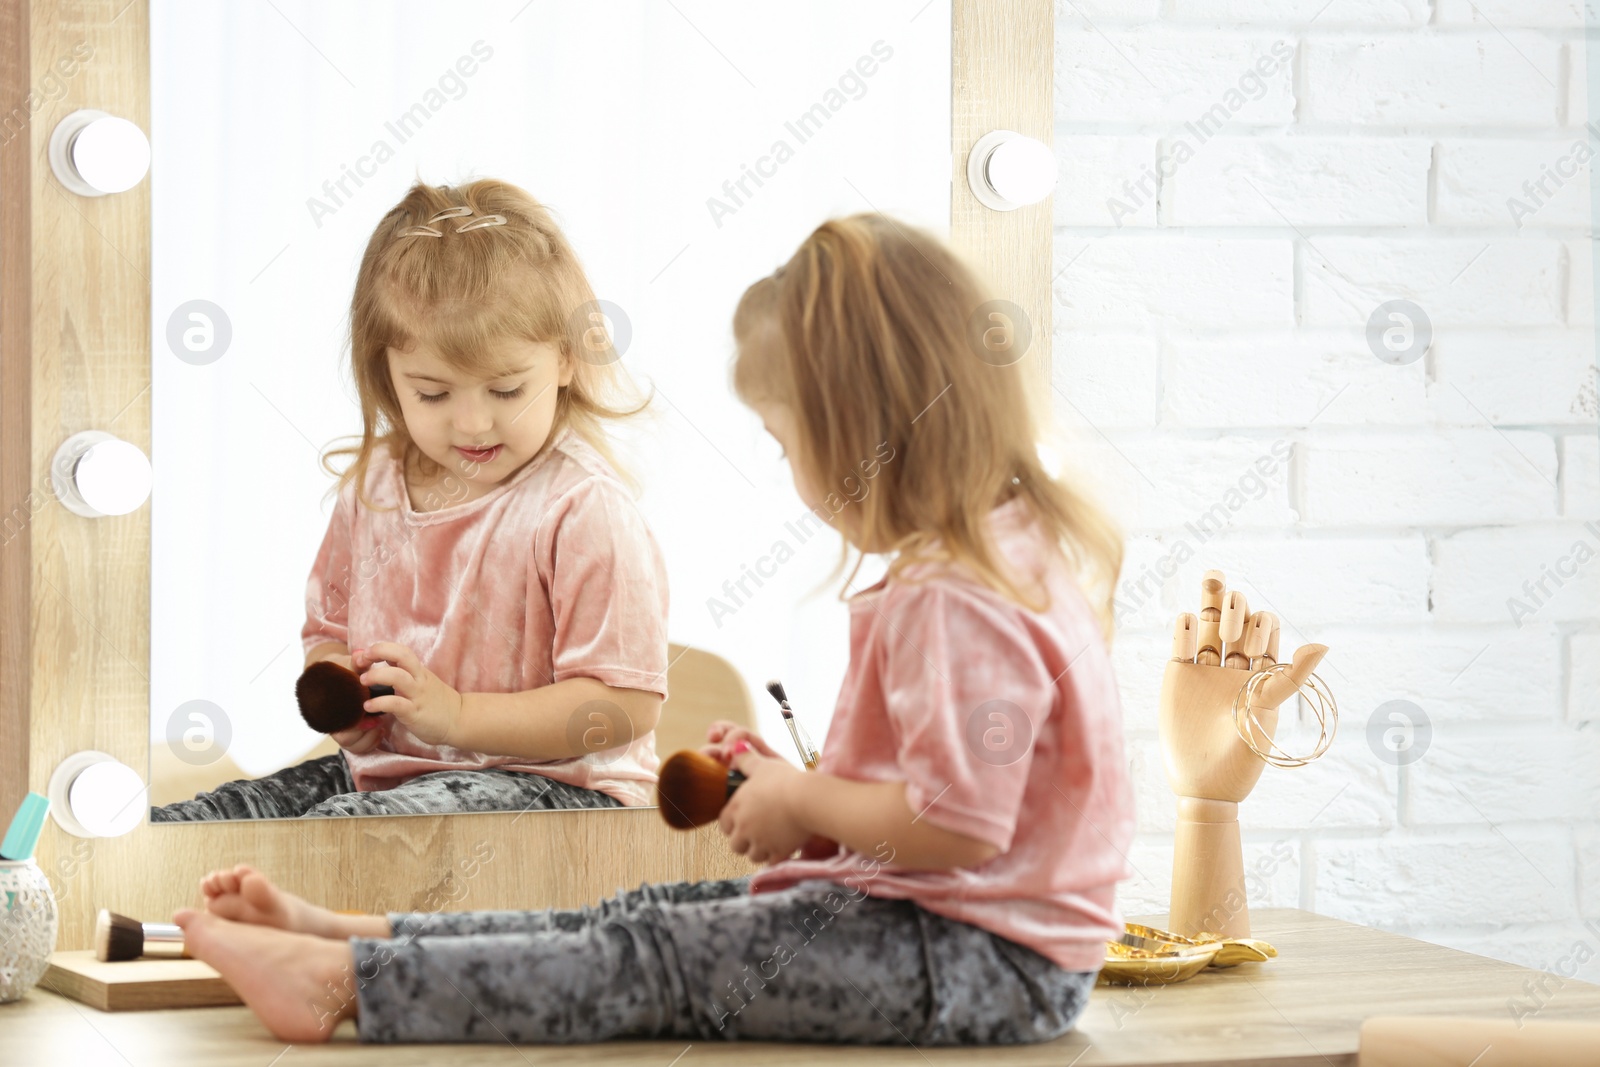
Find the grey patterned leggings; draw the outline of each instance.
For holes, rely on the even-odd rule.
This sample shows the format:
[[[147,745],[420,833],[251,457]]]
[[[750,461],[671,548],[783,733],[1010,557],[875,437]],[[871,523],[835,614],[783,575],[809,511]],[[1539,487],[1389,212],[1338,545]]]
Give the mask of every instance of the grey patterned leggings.
[[[318,816],[386,815],[619,807],[622,803],[605,793],[559,782],[534,773],[500,770],[448,770],[425,774],[388,790],[358,792],[342,753],[337,753],[281,769],[260,779],[231,781],[189,800],[151,808],[151,822],[170,822]]]
[[[1025,946],[904,901],[870,897],[858,888],[810,880],[785,891],[750,895],[746,878],[721,881],[648,885],[579,910],[390,914],[392,939],[351,938],[356,973],[331,997],[356,998],[363,1042],[591,1042],[612,1039],[754,1040],[927,1045],[1015,1044],[1050,1040],[1069,1030],[1083,1009],[1098,972],[1068,972]],[[319,1009],[330,1019],[336,1004],[332,999]]]

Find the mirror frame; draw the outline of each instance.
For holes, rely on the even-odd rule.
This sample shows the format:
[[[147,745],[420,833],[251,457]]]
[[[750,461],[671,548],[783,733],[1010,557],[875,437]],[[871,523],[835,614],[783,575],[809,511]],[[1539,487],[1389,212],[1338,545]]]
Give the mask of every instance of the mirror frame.
[[[98,108],[150,128],[149,0],[110,5],[98,0],[0,0],[0,99],[20,102],[0,125],[0,493],[6,511],[0,565],[0,818],[10,817],[27,787],[42,793],[55,766],[76,750],[99,749],[149,774],[150,510],[90,521],[68,512],[53,496],[48,469],[59,442],[82,429],[103,429],[150,449],[151,263],[150,184],[99,199],[79,197],[60,186],[46,163],[49,135],[60,118],[79,108]],[[208,869],[246,861],[268,870],[280,885],[336,908],[372,911],[577,906],[641,882],[730,877],[751,870],[713,827],[689,834],[669,830],[651,808],[596,811],[476,814],[142,826],[117,839],[74,839],[51,822],[36,855],[55,886],[60,906],[59,949],[89,948],[94,911],[102,906],[152,922],[195,900],[197,880]],[[991,129],[1011,129],[1053,144],[1054,4],[1049,0],[953,0],[951,237],[986,272],[998,292],[1031,315],[1035,339],[1051,339],[1052,202],[1003,213],[980,206],[966,183],[967,150]],[[1039,416],[1049,420],[1049,345],[1037,341],[1025,357]],[[49,71],[86,44],[93,52],[67,76]]]

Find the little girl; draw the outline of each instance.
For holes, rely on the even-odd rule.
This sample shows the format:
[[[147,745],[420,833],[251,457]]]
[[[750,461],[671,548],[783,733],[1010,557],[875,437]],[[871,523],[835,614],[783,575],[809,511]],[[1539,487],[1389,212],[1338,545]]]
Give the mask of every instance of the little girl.
[[[214,872],[202,881],[207,910],[178,912],[191,951],[220,970],[275,1035],[294,1042],[326,1039],[341,1019],[354,1016],[364,1042],[580,1042],[614,1038],[747,1039],[929,1045],[1039,1042],[1067,1032],[1083,1009],[1110,940],[1123,930],[1113,897],[1133,831],[1132,797],[1124,765],[1118,692],[1109,662],[1110,596],[1123,552],[1117,530],[1082,494],[1042,470],[1019,366],[995,366],[992,349],[973,350],[968,331],[987,298],[967,266],[939,241],[881,216],[865,215],[824,223],[783,267],[748,289],[736,312],[734,385],[786,451],[800,495],[859,551],[892,555],[886,579],[851,598],[851,660],[816,772],[801,771],[732,723],[712,726],[705,750],[748,776],[719,820],[734,850],[769,866],[750,879],[650,885],[574,911],[338,915],[281,891],[249,866]],[[869,490],[838,510],[818,504],[878,456]]]
[[[337,486],[338,500],[310,576],[303,644],[307,663],[331,659],[395,693],[370,699],[360,725],[332,735],[343,751],[152,810],[152,821],[594,807],[652,804],[657,767],[653,730],[666,693],[667,581],[659,548],[606,454],[602,420],[632,413],[612,401],[623,385],[593,292],[571,247],[544,207],[512,184],[485,179],[455,188],[415,184],[379,224],[360,263],[351,310],[351,359],[365,427]]]

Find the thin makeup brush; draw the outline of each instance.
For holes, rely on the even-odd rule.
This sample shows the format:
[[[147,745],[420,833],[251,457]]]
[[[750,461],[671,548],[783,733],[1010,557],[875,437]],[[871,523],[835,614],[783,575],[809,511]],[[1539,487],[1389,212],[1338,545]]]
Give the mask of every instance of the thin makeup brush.
[[[815,770],[819,759],[819,755],[814,745],[794,714],[786,696],[784,688],[779,680],[775,679],[767,684],[766,689],[778,703],[787,726],[796,746],[802,761],[808,770]]]
[[[814,744],[794,713],[788,701],[784,688],[779,680],[774,679],[767,684],[766,689],[777,702],[802,760],[808,771],[816,770],[820,755]],[[813,835],[809,840],[802,855],[813,854],[819,858],[837,851],[838,843],[819,835]]]
[[[98,913],[95,928],[95,948],[97,959],[104,962],[125,961],[145,957],[172,958],[187,958],[183,932],[177,925],[168,923],[144,923],[102,908]]]

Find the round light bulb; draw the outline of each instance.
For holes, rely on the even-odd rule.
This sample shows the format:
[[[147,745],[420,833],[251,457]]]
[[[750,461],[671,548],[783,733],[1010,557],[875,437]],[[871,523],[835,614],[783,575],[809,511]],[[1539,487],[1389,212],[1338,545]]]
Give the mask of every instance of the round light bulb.
[[[117,439],[99,441],[89,447],[75,465],[74,479],[79,493],[88,506],[102,515],[123,515],[138,509],[149,496],[152,484],[152,470],[147,457],[136,445]]]
[[[151,157],[150,145],[142,130],[129,120],[113,116],[106,116],[94,120],[77,133],[71,149],[72,159],[80,177],[99,192],[108,194],[124,191],[138,184],[148,171]]]
[[[90,836],[115,837],[129,832],[143,821],[146,806],[144,782],[132,768],[113,759],[88,766],[76,776],[68,792],[68,802],[73,816]]]
[[[1057,164],[1053,153],[1048,146],[1033,138],[1017,137],[998,145],[987,159],[986,171],[989,182],[996,193],[1005,200],[1018,205],[1035,204],[1051,194],[1057,179]]]
[[[979,138],[968,154],[967,164],[968,185],[977,201],[994,211],[1011,211],[1041,202],[1052,193],[1057,179],[1057,165],[1053,151],[1041,141],[1010,130],[993,130]]]
[[[81,196],[96,197],[124,191],[138,184],[148,171],[151,158],[149,141],[143,131],[131,121],[94,109],[79,109],[61,119],[50,134],[47,155],[51,171],[63,187]]]

